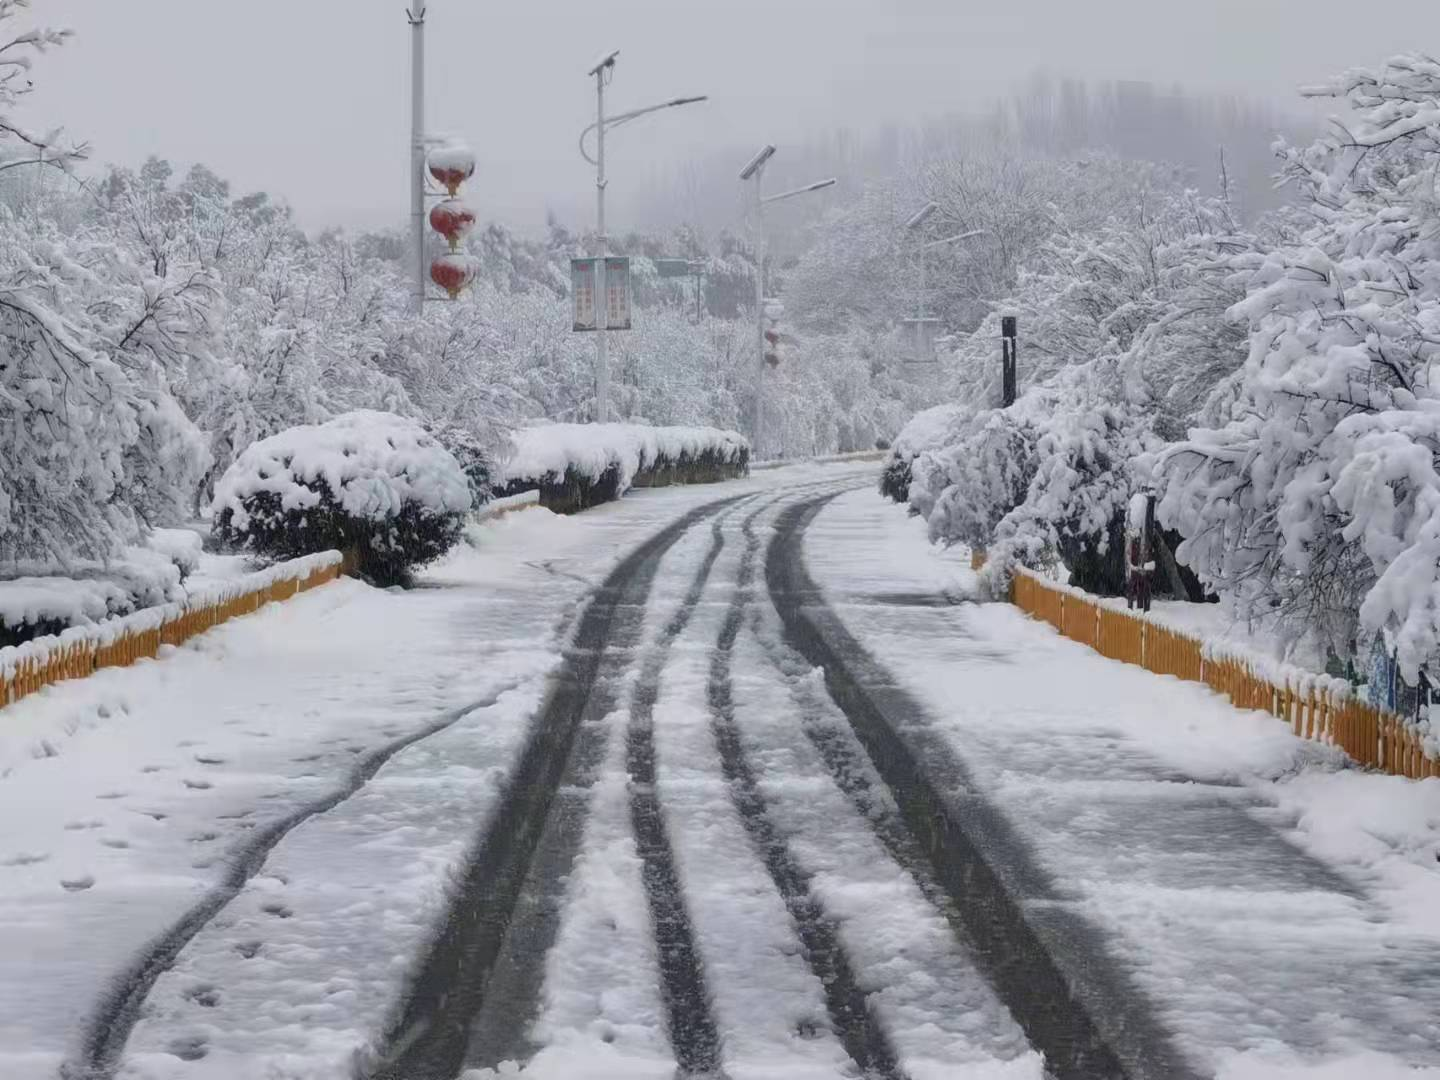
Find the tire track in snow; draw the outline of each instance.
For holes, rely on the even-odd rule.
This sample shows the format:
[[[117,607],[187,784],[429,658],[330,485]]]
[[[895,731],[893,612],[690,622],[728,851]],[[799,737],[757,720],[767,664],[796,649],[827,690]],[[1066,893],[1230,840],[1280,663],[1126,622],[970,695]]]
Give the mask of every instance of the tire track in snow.
[[[559,880],[568,875],[581,840],[579,827],[553,828],[551,813],[563,781],[575,777],[576,757],[591,758],[596,746],[576,745],[583,721],[602,719],[613,706],[615,692],[607,665],[620,674],[640,636],[644,608],[663,555],[698,523],[753,495],[737,495],[696,508],[646,541],[612,570],[582,614],[553,686],[507,784],[507,794],[492,818],[483,825],[474,849],[456,883],[446,911],[379,1046],[358,1071],[373,1080],[451,1080],[471,1060],[494,1057],[494,1046],[469,1047],[473,1032],[507,1032],[512,1043],[538,1012],[542,962],[558,926],[558,912],[532,912],[527,929],[535,954],[520,958],[533,977],[510,981],[504,1001],[493,1001],[490,989],[526,887],[553,896]],[[539,861],[544,883],[530,881],[544,835],[550,842]],[[499,1009],[505,1023],[494,1023],[492,1009]],[[604,737],[598,726],[594,734],[602,751]]]
[[[1114,1077],[1184,1079],[1196,1076],[1153,1015],[1153,1008],[1109,954],[1098,931],[1054,905],[1056,890],[997,811],[974,793],[963,765],[947,744],[926,729],[923,712],[866,653],[829,609],[803,563],[802,539],[811,521],[838,492],[796,504],[781,513],[766,556],[766,582],[788,645],[812,667],[823,669],[827,693],[843,713],[897,805],[905,825],[927,857],[933,875],[952,901],[945,907],[974,960],[1058,1080],[1094,1080]],[[832,745],[825,761],[841,765]],[[1049,923],[1038,930],[1031,918]],[[858,790],[852,776],[847,790]]]
[[[707,689],[713,734],[738,815],[794,922],[810,968],[822,984],[832,1024],[847,1053],[867,1077],[901,1080],[904,1076],[887,1034],[869,1007],[866,993],[860,988],[835,926],[811,891],[811,876],[794,858],[770,818],[753,769],[742,746],[734,714],[731,672],[733,649],[751,599],[755,561],[760,545],[753,525],[761,510],[749,514],[742,526],[745,541],[734,592],[713,654]],[[721,541],[721,522],[714,523],[717,546]]]
[[[660,805],[657,787],[653,711],[659,695],[660,681],[670,648],[687,626],[723,548],[722,517],[715,520],[712,542],[680,605],[645,658],[631,698],[625,760],[630,779],[630,810],[637,851],[642,861],[642,879],[652,919],[662,983],[662,1000],[668,1015],[668,1029],[680,1076],[721,1076],[720,1039],[710,1005],[703,966]]]
[[[84,1028],[77,1053],[61,1066],[62,1080],[108,1080],[115,1075],[144,1002],[160,976],[171,967],[180,953],[242,890],[263,867],[270,853],[289,833],[307,821],[331,810],[359,792],[394,755],[447,729],[475,711],[491,707],[517,683],[508,683],[480,700],[452,710],[428,724],[365,754],[349,769],[339,787],[257,830],[232,854],[224,877],[167,929],[145,947],[128,968],[119,974]]]

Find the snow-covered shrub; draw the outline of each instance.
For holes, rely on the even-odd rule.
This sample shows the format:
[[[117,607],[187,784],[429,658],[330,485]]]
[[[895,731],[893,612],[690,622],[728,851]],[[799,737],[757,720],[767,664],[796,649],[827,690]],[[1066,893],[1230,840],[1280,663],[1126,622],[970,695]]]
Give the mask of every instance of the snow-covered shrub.
[[[898,503],[909,502],[912,477],[912,461],[925,451],[936,449],[954,441],[960,427],[969,419],[970,411],[962,405],[943,404],[921,411],[905,424],[895,438],[881,478],[880,489],[882,494]]]
[[[216,485],[214,532],[221,540],[278,560],[330,549],[356,552],[360,572],[380,583],[403,581],[411,569],[436,559],[456,543],[471,502],[470,482],[456,458],[416,423],[393,414],[363,410],[343,415],[323,424],[293,427],[245,449]]]
[[[994,539],[996,527],[1024,500],[1039,463],[1036,453],[1039,433],[1032,410],[1044,411],[1041,390],[1026,395],[1011,408],[993,410],[976,418],[969,433],[943,450],[924,452],[915,460],[910,502],[926,520],[931,538],[949,544],[959,543],[984,548]]]
[[[477,508],[490,501],[494,484],[497,480],[494,448],[469,428],[451,424],[430,424],[427,429],[443,447],[451,453],[459,464],[468,481],[473,506]]]
[[[1377,71],[1352,71],[1316,93],[1345,98],[1357,117],[1304,149],[1282,148],[1286,171],[1305,201],[1304,230],[1256,261],[1245,300],[1234,309],[1250,326],[1250,354],[1224,414],[1160,458],[1160,518],[1186,535],[1180,554],[1210,587],[1230,593],[1245,613],[1277,617],[1346,653],[1362,631],[1390,630],[1407,678],[1440,649],[1440,396],[1431,375],[1440,354],[1440,206],[1435,183],[1440,164],[1440,63],[1424,56],[1398,57]]]

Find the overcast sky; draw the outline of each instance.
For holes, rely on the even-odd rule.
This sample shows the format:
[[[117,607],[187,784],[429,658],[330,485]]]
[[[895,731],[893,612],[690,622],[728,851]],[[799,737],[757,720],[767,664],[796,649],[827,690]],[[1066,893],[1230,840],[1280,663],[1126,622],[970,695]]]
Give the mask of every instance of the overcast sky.
[[[1295,86],[1405,50],[1440,51],[1440,0],[1392,0],[1369,6],[1345,0],[667,0],[429,0],[429,116],[432,129],[465,137],[482,162],[469,198],[482,215],[534,228],[550,206],[587,225],[593,174],[575,150],[576,135],[594,114],[593,82],[583,74],[603,52],[622,50],[609,100],[620,110],[683,94],[709,94],[711,102],[642,121],[614,136],[610,165],[615,188],[656,165],[689,160],[707,148],[793,142],[819,130],[904,122],[979,105],[1038,70],[1097,79],[1141,79],[1291,102]],[[305,226],[389,224],[405,213],[410,44],[402,0],[34,0],[34,20],[75,29],[74,42],[37,64],[24,118],[33,128],[59,123],[93,145],[97,161],[133,164],[156,152],[182,165],[201,160],[232,180],[238,191],[264,189],[290,200]]]

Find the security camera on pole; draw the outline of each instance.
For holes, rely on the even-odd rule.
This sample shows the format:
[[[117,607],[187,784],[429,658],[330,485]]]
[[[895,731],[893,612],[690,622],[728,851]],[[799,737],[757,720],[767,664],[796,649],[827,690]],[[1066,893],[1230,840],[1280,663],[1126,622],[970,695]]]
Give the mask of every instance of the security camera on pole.
[[[605,215],[605,138],[608,130],[652,112],[707,100],[705,96],[679,98],[609,117],[605,113],[605,88],[612,77],[618,54],[617,50],[601,58],[587,73],[596,80],[597,121],[581,133],[579,143],[582,157],[596,168],[597,232],[593,259],[572,259],[572,299],[574,307],[573,330],[597,332],[595,420],[601,424],[609,421],[608,330],[630,329],[630,290],[629,259],[609,257]],[[596,156],[592,158],[585,148],[585,138],[592,131],[596,132]]]
[[[757,373],[749,426],[753,454],[760,455],[763,412],[764,381],[767,367],[773,366],[768,358],[766,306],[764,275],[766,248],[763,209],[765,205],[829,187],[837,182],[834,177],[770,196],[764,196],[762,189],[762,179],[765,166],[776,151],[775,145],[766,144],[751,160],[740,173],[741,182],[754,180],[755,272],[755,296],[757,339]],[[776,352],[776,365],[780,359]]]

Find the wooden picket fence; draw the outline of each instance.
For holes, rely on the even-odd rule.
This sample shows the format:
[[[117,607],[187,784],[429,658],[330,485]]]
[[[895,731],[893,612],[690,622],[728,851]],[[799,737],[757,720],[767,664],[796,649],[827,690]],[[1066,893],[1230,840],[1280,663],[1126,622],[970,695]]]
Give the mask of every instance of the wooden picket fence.
[[[286,565],[254,576],[263,580],[252,584],[241,583],[194,599],[186,604],[146,610],[88,627],[78,628],[53,637],[36,639],[17,648],[0,650],[0,662],[6,652],[19,654],[18,660],[0,664],[0,709],[57,682],[87,676],[102,668],[126,666],[144,658],[156,658],[162,645],[175,646],[228,620],[254,612],[269,603],[284,600],[334,580],[354,569],[352,558],[335,553],[296,560],[289,574]]]
[[[1440,777],[1440,760],[1426,753],[1419,738],[1400,717],[1365,704],[1331,680],[1289,667],[1277,682],[1259,673],[1241,657],[1211,655],[1201,640],[1165,627],[1145,616],[1105,605],[1048,582],[1026,570],[1017,571],[1012,580],[1012,601],[1024,612],[1051,625],[1064,636],[1088,646],[1110,658],[1142,667],[1150,671],[1204,684],[1228,696],[1237,707],[1266,711],[1289,724],[1296,735],[1337,746],[1360,764],[1412,779]]]

